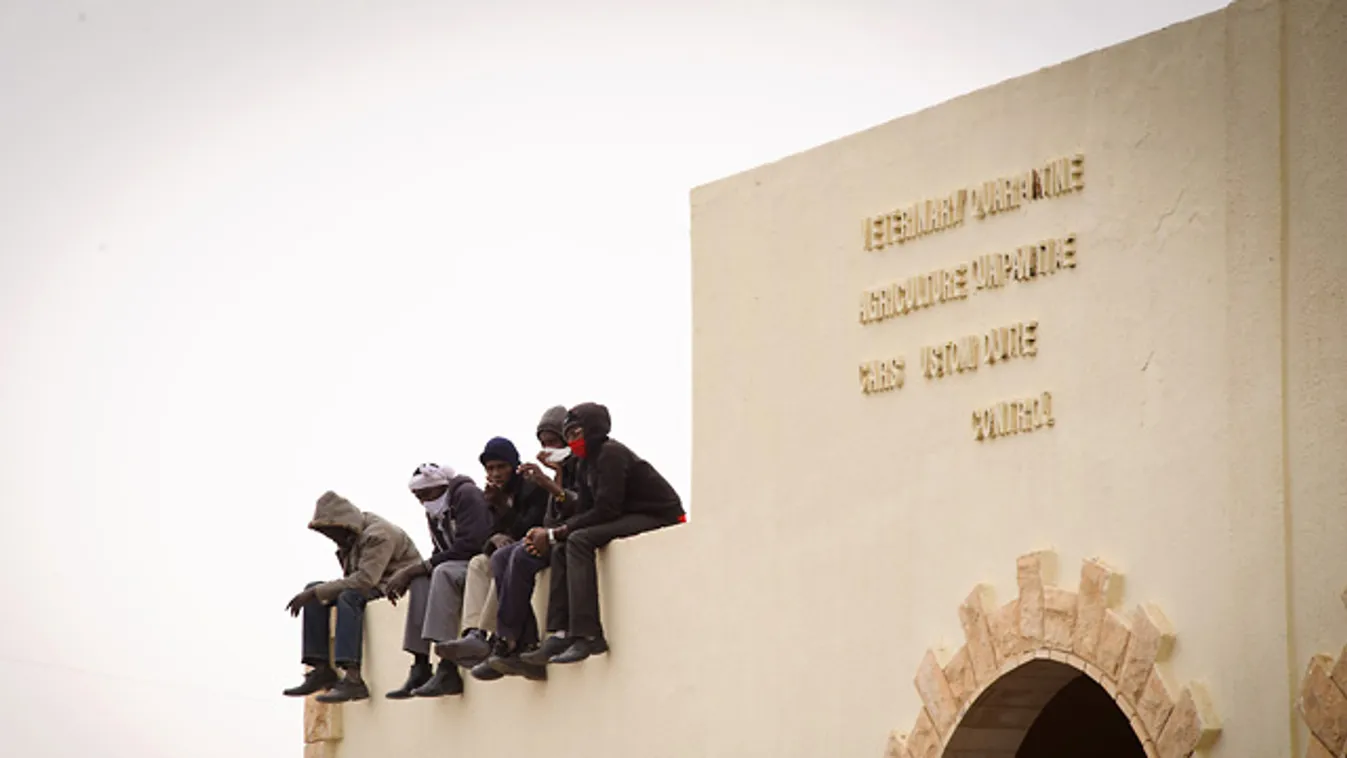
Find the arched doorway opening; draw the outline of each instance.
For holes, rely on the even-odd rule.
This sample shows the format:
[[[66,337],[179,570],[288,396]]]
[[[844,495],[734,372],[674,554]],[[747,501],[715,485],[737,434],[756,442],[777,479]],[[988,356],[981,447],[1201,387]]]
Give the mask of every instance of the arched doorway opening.
[[[1145,751],[1128,718],[1108,692],[1090,677],[1070,665],[1047,659],[1035,659],[1009,672],[989,687],[974,701],[951,735],[943,755],[947,758],[1071,758],[1078,756],[1097,758],[1145,758]]]

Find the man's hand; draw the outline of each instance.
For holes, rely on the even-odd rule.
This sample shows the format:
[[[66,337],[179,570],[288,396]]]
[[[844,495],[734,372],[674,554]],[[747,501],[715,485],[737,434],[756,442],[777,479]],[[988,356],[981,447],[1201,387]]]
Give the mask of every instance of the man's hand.
[[[427,573],[425,563],[417,563],[399,570],[389,580],[385,593],[389,597],[390,601],[395,603],[398,598],[406,592],[412,580]]]
[[[287,605],[286,608],[292,617],[298,616],[303,607],[316,599],[316,592],[311,589],[306,589],[292,598]]]
[[[558,495],[562,492],[562,488],[558,485],[553,478],[539,468],[537,464],[531,463],[524,463],[518,469],[518,473],[524,477],[528,481],[536,485],[541,487],[554,496]]]
[[[537,459],[544,466],[555,471],[561,471],[561,464],[550,461],[548,458],[552,451],[547,449],[538,452]],[[524,464],[528,466],[532,464]]]
[[[499,506],[504,501],[505,495],[502,489],[494,483],[488,481],[483,488],[483,493],[487,501],[493,505]]]
[[[537,557],[544,557],[550,550],[550,546],[548,538],[547,530],[541,527],[533,527],[526,535],[524,539],[525,548],[526,552]]]

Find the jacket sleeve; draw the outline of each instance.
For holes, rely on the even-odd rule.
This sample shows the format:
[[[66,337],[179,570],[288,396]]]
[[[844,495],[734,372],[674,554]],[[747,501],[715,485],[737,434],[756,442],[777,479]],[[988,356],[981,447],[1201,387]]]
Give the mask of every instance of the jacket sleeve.
[[[518,512],[518,516],[508,533],[510,537],[516,540],[522,539],[529,530],[544,523],[552,497],[541,487],[530,485]]]
[[[626,497],[627,480],[632,457],[624,451],[610,448],[597,460],[596,483],[593,495],[594,501],[590,507],[572,516],[564,522],[569,532],[614,520],[620,516]]]
[[[558,502],[555,498],[549,495],[545,515],[542,526],[548,528],[556,527],[564,523],[567,517],[572,513],[574,504],[579,501],[579,493],[573,490],[564,489],[566,499],[562,502]]]
[[[378,586],[393,556],[395,545],[394,540],[380,530],[371,530],[361,537],[360,559],[355,571],[344,578],[323,583],[314,588],[317,598],[323,602],[332,602],[345,590],[355,590],[367,594]]]
[[[432,567],[450,560],[468,560],[480,553],[483,545],[492,534],[493,522],[490,509],[483,494],[475,487],[465,487],[460,502],[454,506],[453,516],[455,532],[451,544],[444,550],[435,552],[428,561]]]

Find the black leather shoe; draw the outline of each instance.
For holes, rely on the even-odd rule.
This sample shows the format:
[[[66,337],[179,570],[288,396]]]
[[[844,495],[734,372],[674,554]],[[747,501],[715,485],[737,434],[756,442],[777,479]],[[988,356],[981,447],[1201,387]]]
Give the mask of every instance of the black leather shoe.
[[[438,665],[434,676],[425,684],[413,690],[414,697],[436,697],[463,694],[464,684],[456,665],[451,662],[442,660]]]
[[[316,697],[316,701],[324,703],[340,703],[367,699],[369,695],[368,686],[361,680],[353,680],[346,678],[342,678],[325,693]]]
[[[292,697],[304,697],[317,692],[325,691],[338,682],[339,677],[336,671],[327,665],[310,669],[305,676],[304,682],[297,686],[284,690],[283,695]]]
[[[594,638],[576,638],[567,650],[562,653],[551,658],[550,662],[554,664],[568,664],[582,661],[591,656],[606,653],[608,649],[606,642],[601,636]]]
[[[534,681],[543,681],[547,679],[546,666],[528,663],[522,660],[522,656],[514,653],[493,654],[487,661],[487,664],[501,674],[509,676],[521,676]]]
[[[478,630],[470,630],[459,639],[435,645],[435,652],[443,660],[449,660],[465,668],[471,668],[486,660],[492,651],[491,645],[488,641],[485,632]]]
[[[501,679],[505,676],[490,665],[490,659],[472,667],[470,673],[473,678],[482,681],[493,681]]]
[[[559,655],[569,649],[575,639],[551,635],[538,646],[520,655],[520,660],[525,663],[533,665],[546,665],[552,657]]]
[[[414,663],[411,667],[406,681],[399,689],[386,693],[386,699],[402,700],[413,697],[413,690],[425,684],[432,678],[433,672],[429,663],[422,664]]]

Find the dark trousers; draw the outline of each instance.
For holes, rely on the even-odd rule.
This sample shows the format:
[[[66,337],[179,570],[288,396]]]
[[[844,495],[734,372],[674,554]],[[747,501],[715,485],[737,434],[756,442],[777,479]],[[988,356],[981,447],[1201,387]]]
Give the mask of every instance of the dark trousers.
[[[516,643],[520,648],[527,648],[537,643],[539,638],[538,625],[532,605],[532,600],[537,574],[549,565],[549,559],[528,554],[522,542],[516,542],[496,550],[490,560],[497,593],[496,632],[499,637]]]
[[[674,522],[642,514],[625,514],[612,521],[580,529],[569,534],[565,541],[552,547],[550,587],[547,627],[549,631],[566,631],[569,636],[597,637],[602,635],[595,557],[597,549],[606,545],[614,539],[631,536],[670,525]]]
[[[326,603],[315,599],[302,608],[303,637],[302,642],[302,663],[312,666],[328,665],[330,656],[337,666],[342,667],[361,664],[363,633],[363,616],[368,599],[365,594],[351,589],[341,593],[334,603]],[[334,605],[337,610],[335,635],[330,634],[330,610]],[[335,650],[329,649],[329,638],[335,636]],[[307,589],[317,586],[320,582],[308,584]]]

